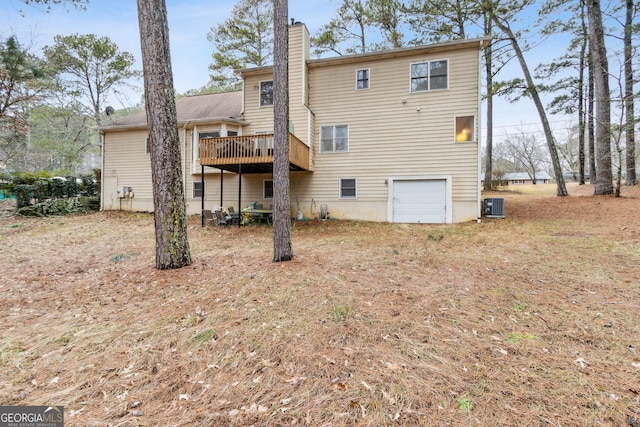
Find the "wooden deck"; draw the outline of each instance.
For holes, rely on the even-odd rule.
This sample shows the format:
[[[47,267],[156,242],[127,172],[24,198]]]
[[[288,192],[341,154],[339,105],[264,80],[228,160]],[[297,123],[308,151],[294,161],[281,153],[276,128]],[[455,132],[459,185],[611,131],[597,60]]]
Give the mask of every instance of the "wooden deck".
[[[241,167],[243,173],[273,173],[274,149],[274,134],[260,134],[258,135],[205,138],[200,139],[200,164],[232,172],[238,173]],[[290,171],[310,171],[310,160],[309,147],[293,135],[289,133],[289,155]]]

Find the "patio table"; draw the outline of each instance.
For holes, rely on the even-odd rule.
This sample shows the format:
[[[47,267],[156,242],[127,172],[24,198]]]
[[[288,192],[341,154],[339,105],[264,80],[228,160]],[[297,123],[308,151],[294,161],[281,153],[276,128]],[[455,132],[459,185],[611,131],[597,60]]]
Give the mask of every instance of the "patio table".
[[[266,209],[248,209],[246,208],[242,210],[242,216],[243,218],[242,223],[245,224],[249,222],[263,222],[268,224],[272,224],[272,217],[273,211]]]

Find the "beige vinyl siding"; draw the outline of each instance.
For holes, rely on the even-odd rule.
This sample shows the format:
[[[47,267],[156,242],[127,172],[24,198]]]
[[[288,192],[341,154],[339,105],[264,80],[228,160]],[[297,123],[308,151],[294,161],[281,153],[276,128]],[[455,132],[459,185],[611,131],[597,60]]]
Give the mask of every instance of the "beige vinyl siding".
[[[246,76],[244,86],[245,90],[244,95],[244,117],[249,119],[251,124],[245,127],[243,131],[243,135],[251,135],[256,132],[265,131],[273,131],[273,122],[274,114],[272,106],[264,107],[259,107],[259,82],[272,79],[273,77],[271,72],[264,74]]]
[[[144,131],[112,132],[104,135],[104,149],[103,180],[117,179],[116,188],[104,188],[102,204],[105,210],[113,209],[117,210],[122,209],[139,210],[143,211],[148,210],[148,206],[153,206],[150,158],[149,154],[145,153],[145,146],[148,133]],[[124,186],[132,187],[135,197],[130,200],[121,200],[116,190]],[[126,202],[126,207],[122,202]]]
[[[310,39],[306,26],[301,25],[289,26],[290,35],[289,54],[289,101],[290,105],[289,120],[293,125],[295,135],[302,141],[309,144],[308,137],[310,133],[310,125],[308,103],[308,87],[307,64]],[[259,81],[274,79],[271,67],[265,69],[263,73],[251,73],[245,76],[244,91],[244,116],[252,123],[244,129],[244,134],[250,134],[263,131],[273,131],[273,107],[259,107]]]
[[[308,106],[308,88],[307,67],[306,62],[308,59],[309,33],[303,25],[295,25],[288,28],[290,32],[289,59],[289,95],[290,107],[289,118],[294,128],[294,132],[299,139],[308,144],[309,124],[307,104]]]
[[[363,202],[386,202],[388,194],[385,179],[390,176],[452,175],[452,189],[453,201],[477,202],[477,143],[455,143],[455,116],[475,116],[478,136],[478,59],[477,48],[436,54],[313,68],[310,70],[311,102],[316,120],[316,139],[323,125],[349,125],[349,153],[321,153],[316,149],[314,168],[317,172],[310,190],[314,197],[326,200],[338,200],[339,178],[358,178],[357,200]],[[448,59],[449,75],[449,88],[444,90],[410,93],[410,67],[411,63]],[[369,91],[355,90],[355,69],[369,68],[371,83]]]

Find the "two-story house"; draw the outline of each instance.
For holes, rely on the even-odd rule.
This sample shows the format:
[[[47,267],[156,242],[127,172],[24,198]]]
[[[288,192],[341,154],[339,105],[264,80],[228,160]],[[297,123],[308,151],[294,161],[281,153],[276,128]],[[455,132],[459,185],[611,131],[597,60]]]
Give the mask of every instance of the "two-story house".
[[[414,223],[448,223],[475,220],[481,216],[480,179],[480,85],[481,51],[490,38],[481,38],[322,59],[309,59],[309,30],[302,24],[289,26],[290,168],[290,193],[292,217],[299,211],[306,217],[317,217],[325,206],[331,218]],[[233,207],[238,210],[254,201],[269,206],[273,197],[273,68],[268,66],[237,71],[243,80],[243,91],[181,98],[176,103],[181,141],[187,214],[197,214],[214,206]],[[147,138],[146,115],[139,113],[102,127],[103,157],[102,209],[153,211],[150,161],[146,144]]]

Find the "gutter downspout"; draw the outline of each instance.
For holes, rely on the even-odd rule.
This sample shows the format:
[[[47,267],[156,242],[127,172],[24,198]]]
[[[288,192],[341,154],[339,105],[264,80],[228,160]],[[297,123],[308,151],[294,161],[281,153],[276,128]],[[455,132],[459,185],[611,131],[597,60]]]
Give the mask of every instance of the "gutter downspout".
[[[187,164],[187,150],[188,146],[187,133],[187,127],[190,123],[190,121],[186,121],[183,125],[184,152],[182,163],[183,163],[182,167],[183,171],[183,187],[184,201],[186,205],[187,193],[187,184],[186,180],[187,176],[187,172],[186,168]],[[203,181],[205,176],[202,176]],[[203,200],[204,198],[204,191],[203,192]],[[204,190],[204,186],[203,189]]]
[[[482,78],[482,52],[484,41],[482,40],[479,42],[478,59],[478,117],[476,125],[477,129],[478,161],[476,177],[477,181],[477,224],[481,223],[481,209],[482,203],[481,196],[481,179],[480,179],[482,156],[482,136],[481,132],[482,114],[481,106],[482,100],[481,88]]]
[[[100,210],[104,212],[105,195],[105,191],[104,180],[105,176],[104,171],[105,171],[104,156],[104,146],[105,136],[103,131],[99,131],[99,135],[101,151],[101,176],[100,191],[101,189],[100,198]]]

